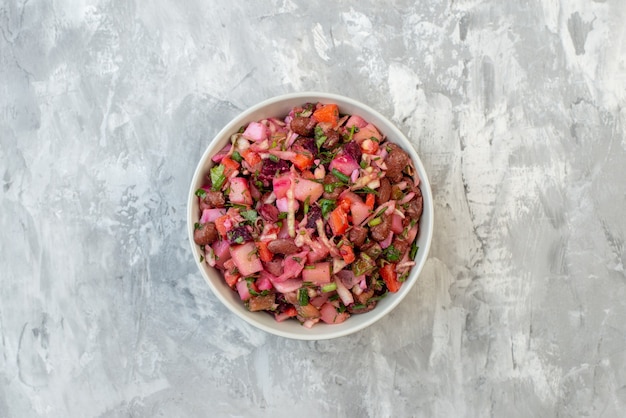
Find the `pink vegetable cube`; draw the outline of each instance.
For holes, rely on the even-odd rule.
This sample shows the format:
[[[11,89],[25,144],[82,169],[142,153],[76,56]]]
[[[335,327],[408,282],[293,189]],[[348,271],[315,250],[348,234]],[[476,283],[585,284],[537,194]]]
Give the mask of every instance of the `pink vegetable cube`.
[[[229,250],[230,246],[229,242],[225,240],[219,240],[212,244],[216,259],[216,266],[222,268],[225,262],[231,259],[231,255]]]
[[[321,320],[326,323],[331,324],[337,324],[345,321],[349,317],[349,313],[344,311],[345,312],[339,313],[337,310],[332,304],[327,302],[320,308]]]
[[[340,172],[347,176],[351,176],[353,171],[360,168],[359,164],[351,156],[344,154],[340,154],[331,161],[329,168],[330,172],[331,170],[336,169]]]
[[[230,253],[235,264],[242,276],[249,276],[262,270],[263,266],[258,256],[256,245],[252,241],[241,245],[234,245],[230,247]]]
[[[324,192],[324,189],[322,184],[306,179],[301,178],[296,180],[296,184],[294,190],[294,195],[296,199],[304,202],[308,197],[311,204],[321,197]]]
[[[352,126],[356,126],[357,128],[361,128],[367,125],[367,123],[364,119],[357,115],[352,115],[347,121],[345,125],[348,129],[352,127]]]
[[[311,282],[319,285],[331,282],[330,281],[330,262],[322,262],[307,266],[302,271],[302,275],[303,281]]]
[[[381,134],[379,132],[374,125],[368,123],[367,125],[359,129],[359,132],[356,132],[353,137],[353,140],[360,144],[362,142],[367,139],[374,137],[380,142],[382,138]]]
[[[241,300],[245,301],[249,299],[250,299],[251,295],[248,288],[248,283],[244,280],[242,280],[236,283],[236,289],[240,296]]]
[[[243,133],[242,136],[247,139],[254,141],[262,141],[268,138],[268,131],[267,127],[263,124],[258,122],[251,122],[247,127]]]
[[[281,198],[286,197],[287,192],[291,185],[291,181],[288,174],[273,178],[273,190],[277,198]]]
[[[232,203],[247,205],[252,205],[253,201],[251,193],[249,188],[247,179],[240,177],[236,177],[231,179],[230,186],[230,191],[229,198]]]
[[[403,227],[402,223],[403,221],[402,217],[397,214],[394,213],[392,216],[392,222],[391,229],[395,234],[399,234],[403,231]]]
[[[358,225],[366,219],[370,214],[370,209],[364,202],[355,201],[351,204],[350,209],[351,213],[353,222],[354,225]]]

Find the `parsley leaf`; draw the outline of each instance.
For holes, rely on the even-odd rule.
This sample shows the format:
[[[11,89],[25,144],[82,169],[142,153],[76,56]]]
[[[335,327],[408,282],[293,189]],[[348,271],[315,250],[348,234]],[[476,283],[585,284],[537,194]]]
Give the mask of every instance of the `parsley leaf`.
[[[212,184],[212,191],[220,191],[226,179],[224,173],[224,169],[225,171],[224,165],[220,164],[219,165],[212,167],[210,171],[210,176]]]
[[[383,257],[387,260],[391,262],[396,262],[400,260],[401,254],[399,250],[397,249],[392,245],[391,245],[385,249],[382,254]]]
[[[327,137],[324,133],[322,129],[319,125],[317,125],[314,130],[314,134],[316,146],[317,146],[318,150],[320,150],[322,145],[324,144],[327,139]]]

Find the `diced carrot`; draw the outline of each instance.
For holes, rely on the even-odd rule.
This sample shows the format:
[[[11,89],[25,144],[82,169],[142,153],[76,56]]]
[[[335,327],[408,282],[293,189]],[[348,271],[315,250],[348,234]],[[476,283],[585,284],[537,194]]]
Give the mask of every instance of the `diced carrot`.
[[[319,122],[326,122],[331,123],[334,128],[337,125],[339,114],[338,106],[335,104],[327,104],[318,109],[313,113],[313,117]]]
[[[351,246],[345,244],[341,246],[339,251],[343,258],[346,263],[349,264],[355,261],[355,255],[353,250]]]
[[[249,148],[241,152],[241,155],[251,167],[255,165],[259,162],[261,161],[261,157],[255,152]]]
[[[313,162],[313,158],[309,155],[305,154],[296,154],[296,155],[293,159],[293,164],[301,171],[305,170],[312,166]]]
[[[395,293],[400,289],[401,285],[397,278],[397,274],[395,269],[397,264],[387,264],[380,269],[380,273],[386,285],[388,290]]]
[[[260,259],[264,262],[267,262],[272,261],[273,257],[273,253],[268,249],[268,242],[256,242],[256,244],[259,250],[259,255]]]
[[[227,235],[227,229],[225,224],[229,217],[228,215],[224,215],[222,216],[217,218],[215,221],[216,228],[221,237],[226,237]]]
[[[341,208],[346,212],[349,211],[351,204],[352,203],[350,199],[346,197],[342,197],[337,203],[337,206]]]
[[[371,193],[368,193],[366,199],[366,205],[371,209],[369,210],[373,210],[375,202],[375,195]]]
[[[223,165],[225,169],[224,171],[224,175],[228,178],[232,172],[233,172],[239,169],[240,165],[239,163],[235,161],[231,158],[227,156],[222,159],[221,164]]]
[[[286,309],[285,309],[284,313],[290,317],[294,317],[297,316],[297,311],[295,307],[293,306],[291,306]]]
[[[348,226],[348,219],[346,211],[345,212],[341,206],[339,206],[332,211],[329,217],[329,222],[332,231],[334,235],[341,235],[347,230]]]
[[[241,276],[240,274],[236,272],[237,270],[233,268],[234,269],[228,269],[224,270],[224,278],[229,287],[234,287],[238,280]]]

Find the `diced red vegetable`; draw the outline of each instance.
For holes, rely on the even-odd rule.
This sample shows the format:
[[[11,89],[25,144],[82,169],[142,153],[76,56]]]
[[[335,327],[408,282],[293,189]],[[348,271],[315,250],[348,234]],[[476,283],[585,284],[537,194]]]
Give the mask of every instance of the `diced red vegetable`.
[[[334,235],[340,235],[344,233],[347,229],[349,225],[348,224],[348,220],[346,212],[344,211],[342,207],[336,207],[331,213],[328,220],[329,224]]]
[[[273,254],[268,248],[268,242],[264,242],[260,241],[256,242],[259,252],[259,256],[261,260],[261,261],[266,262],[272,261],[274,255]]]
[[[241,152],[242,156],[251,167],[262,161],[261,157],[255,152],[249,148]]]
[[[224,238],[227,236],[227,233],[230,228],[227,224],[229,221],[229,216],[227,215],[223,215],[215,220],[215,222],[216,228],[219,234]]]
[[[366,202],[365,203],[370,210],[373,210],[375,203],[375,195],[372,193],[368,193],[366,198]]]
[[[240,165],[239,163],[235,161],[231,158],[227,156],[226,156],[222,159],[221,163],[224,167],[224,174],[227,179],[234,171],[235,171],[239,169]]]
[[[386,285],[388,290],[395,293],[400,289],[401,285],[397,278],[397,274],[395,269],[397,264],[385,264],[380,270],[380,274],[384,281]]]
[[[313,159],[310,155],[302,154],[296,154],[296,155],[292,160],[293,164],[301,171],[306,170],[312,166],[313,164]]]
[[[340,253],[347,264],[349,264],[355,261],[355,255],[353,250],[351,246],[345,244],[340,247]]]

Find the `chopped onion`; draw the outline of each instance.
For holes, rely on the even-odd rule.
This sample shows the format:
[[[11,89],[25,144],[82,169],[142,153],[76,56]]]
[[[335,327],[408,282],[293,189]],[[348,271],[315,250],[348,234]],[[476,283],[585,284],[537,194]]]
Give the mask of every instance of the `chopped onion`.
[[[335,282],[337,285],[337,292],[343,303],[347,306],[355,302],[351,292],[345,287],[339,278],[335,277]]]

